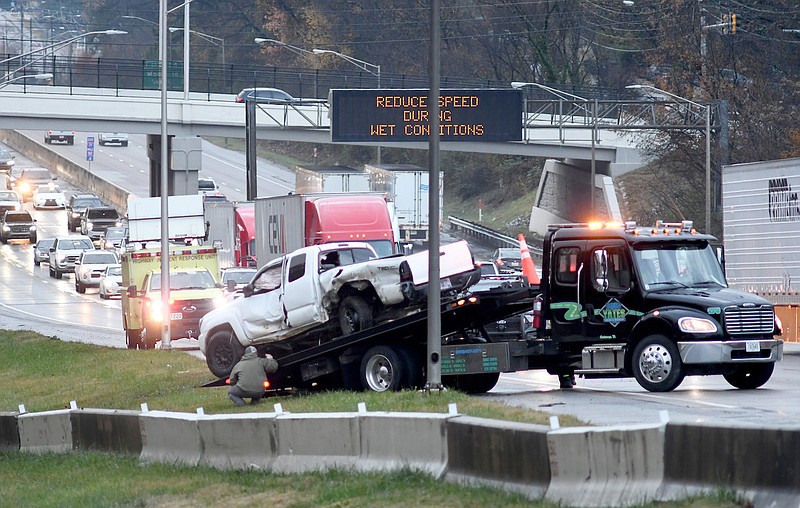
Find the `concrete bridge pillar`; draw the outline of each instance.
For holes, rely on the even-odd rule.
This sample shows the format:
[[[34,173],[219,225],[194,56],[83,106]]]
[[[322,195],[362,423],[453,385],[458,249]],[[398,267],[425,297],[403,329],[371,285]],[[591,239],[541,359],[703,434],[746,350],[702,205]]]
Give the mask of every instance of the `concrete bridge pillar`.
[[[548,159],[545,163],[531,215],[529,230],[540,235],[544,235],[549,224],[569,223],[612,220],[621,221],[622,218],[610,173],[609,162],[595,161],[595,180],[591,183],[591,161],[577,160],[562,160]],[[594,193],[594,210],[592,210],[592,193]]]
[[[196,136],[184,137],[168,136],[168,195],[183,195],[196,194],[198,190],[198,173],[202,168],[202,139]],[[150,197],[157,197],[161,195],[161,136],[148,134],[147,139],[147,150],[149,161],[149,179]]]

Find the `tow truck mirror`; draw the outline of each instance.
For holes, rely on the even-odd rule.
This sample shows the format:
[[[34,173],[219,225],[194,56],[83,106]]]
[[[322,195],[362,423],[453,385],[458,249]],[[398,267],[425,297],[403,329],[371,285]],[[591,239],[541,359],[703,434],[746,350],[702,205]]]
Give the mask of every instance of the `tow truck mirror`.
[[[136,298],[137,296],[137,290],[135,285],[130,285],[127,289],[128,296],[131,298]]]
[[[254,288],[251,283],[250,285],[249,283],[242,288],[242,292],[244,296],[245,297],[249,297],[253,295],[254,293]]]

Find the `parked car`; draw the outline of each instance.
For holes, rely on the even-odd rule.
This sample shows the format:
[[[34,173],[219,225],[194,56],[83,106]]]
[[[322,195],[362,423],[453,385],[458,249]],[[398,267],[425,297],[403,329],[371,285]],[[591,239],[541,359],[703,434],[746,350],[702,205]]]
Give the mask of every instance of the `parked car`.
[[[75,232],[80,225],[81,217],[84,210],[88,207],[96,207],[103,206],[102,200],[97,196],[93,194],[72,194],[69,199],[66,206],[67,216],[67,223],[68,231]]]
[[[109,299],[113,297],[121,297],[122,275],[122,270],[121,265],[116,264],[107,266],[100,278],[98,289],[98,293],[101,299]]]
[[[10,172],[15,163],[14,156],[6,149],[0,146],[0,172]]]
[[[99,241],[102,234],[110,227],[120,227],[122,223],[118,213],[115,208],[107,206],[94,206],[85,208],[80,220],[80,230],[81,234],[89,237],[94,241]]]
[[[98,134],[98,144],[102,146],[110,144],[117,144],[123,147],[128,147],[128,134],[124,133],[112,132],[114,133],[102,133]]]
[[[94,245],[89,237],[81,235],[69,235],[56,237],[52,247],[50,249],[49,274],[51,278],[61,279],[64,273],[73,273],[75,264],[83,251],[94,249]]]
[[[501,273],[514,273],[522,271],[522,262],[520,249],[516,248],[498,248],[493,254],[492,259],[495,264]]]
[[[29,212],[24,210],[14,211],[5,211],[0,221],[0,241],[5,244],[12,240],[20,239],[27,240],[32,244],[37,243],[37,230],[36,221]]]
[[[55,141],[69,145],[74,145],[75,131],[57,130],[48,130],[45,134],[44,139],[45,144],[51,144]]]
[[[283,104],[297,100],[286,92],[276,88],[244,88],[237,96],[235,100],[239,103],[243,103],[247,100],[254,100],[260,103],[276,103]]]
[[[17,211],[22,209],[22,203],[18,195],[15,191],[10,191],[0,190],[0,217],[7,210]]]
[[[107,266],[119,264],[119,259],[116,253],[105,250],[86,250],[81,253],[75,265],[74,271],[75,275],[75,288],[78,293],[84,294],[87,288],[92,287],[99,287],[100,279]]]
[[[24,168],[20,173],[13,183],[16,191],[24,202],[31,198],[37,186],[46,186],[54,182],[56,179],[46,168]]]
[[[54,245],[55,238],[47,238],[43,239],[39,239],[34,246],[34,266],[37,267],[41,265],[41,263],[49,263],[50,255],[49,249]]]
[[[58,209],[62,209],[66,207],[66,198],[64,193],[58,186],[51,184],[43,186],[38,186],[34,191],[32,197],[33,205],[35,209],[42,209],[47,208]]]

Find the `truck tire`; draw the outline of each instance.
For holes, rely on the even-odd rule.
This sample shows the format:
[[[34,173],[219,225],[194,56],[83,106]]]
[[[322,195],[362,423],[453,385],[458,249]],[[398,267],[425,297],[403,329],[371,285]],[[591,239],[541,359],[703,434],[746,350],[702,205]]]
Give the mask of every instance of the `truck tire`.
[[[126,345],[128,349],[138,349],[142,348],[142,340],[141,342],[142,330],[140,329],[126,329]]]
[[[498,381],[500,373],[497,372],[493,373],[487,373],[467,375],[445,376],[442,377],[442,382],[445,386],[462,391],[469,394],[474,394],[485,393],[494,388]]]
[[[734,371],[723,375],[726,381],[733,386],[740,389],[755,389],[765,384],[770,378],[774,370],[775,363],[757,363],[755,364],[745,364],[736,366]]]
[[[244,348],[231,330],[226,330],[222,329],[213,333],[209,338],[206,350],[206,361],[209,369],[216,377],[227,377],[230,373],[236,363],[240,360],[244,353]]]
[[[59,280],[62,279],[63,275],[63,273],[56,268],[54,272],[54,277]]]
[[[342,302],[338,310],[340,326],[343,335],[348,335],[372,327],[374,323],[372,309],[368,303],[362,298],[358,296],[348,296]]]
[[[685,374],[679,352],[676,345],[664,335],[656,334],[645,337],[636,347],[633,354],[633,370],[636,380],[642,387],[651,392],[666,392],[674,390],[683,381]]]
[[[75,284],[75,288],[77,293],[84,294],[86,293],[86,287],[78,281],[76,279]]]
[[[375,392],[398,391],[404,387],[406,368],[403,364],[403,356],[391,346],[375,346],[368,350],[362,358],[360,372],[362,386],[367,390]]]
[[[149,326],[145,323],[145,327],[142,331],[141,335],[142,349],[154,349],[156,344],[161,338],[161,331],[160,327]]]

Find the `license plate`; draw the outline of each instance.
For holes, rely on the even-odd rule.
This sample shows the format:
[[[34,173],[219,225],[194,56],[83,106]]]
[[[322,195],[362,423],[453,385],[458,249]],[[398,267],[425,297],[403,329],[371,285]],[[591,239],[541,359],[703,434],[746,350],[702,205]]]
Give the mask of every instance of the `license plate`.
[[[746,352],[759,352],[760,350],[760,342],[758,341],[746,341]]]
[[[450,280],[448,279],[441,279],[441,290],[447,290],[452,289],[452,284]]]
[[[174,312],[176,313],[170,313],[170,320],[181,320],[183,316],[182,317],[182,313],[178,312]]]

